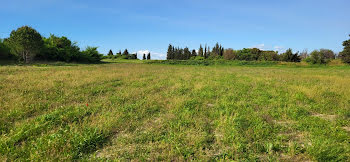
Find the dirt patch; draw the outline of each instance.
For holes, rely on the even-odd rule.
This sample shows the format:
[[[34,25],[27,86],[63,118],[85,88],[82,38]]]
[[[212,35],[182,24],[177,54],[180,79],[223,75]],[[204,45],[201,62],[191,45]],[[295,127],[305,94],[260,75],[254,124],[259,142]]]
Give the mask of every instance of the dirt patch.
[[[337,117],[337,115],[335,115],[321,114],[316,113],[311,116],[322,118],[321,119],[329,120],[330,121],[334,121]]]
[[[216,105],[212,104],[207,104],[208,107],[214,107]]]
[[[273,120],[273,124],[274,123],[278,125],[287,126],[288,125],[292,125],[296,123],[295,121],[286,120],[282,121],[277,120]]]
[[[350,132],[350,127],[341,127],[344,129],[349,132]]]
[[[281,161],[292,162],[301,162],[299,161],[308,162],[312,162],[310,159],[305,156],[301,155],[293,155],[293,156],[281,153],[283,154],[280,155],[280,159]]]

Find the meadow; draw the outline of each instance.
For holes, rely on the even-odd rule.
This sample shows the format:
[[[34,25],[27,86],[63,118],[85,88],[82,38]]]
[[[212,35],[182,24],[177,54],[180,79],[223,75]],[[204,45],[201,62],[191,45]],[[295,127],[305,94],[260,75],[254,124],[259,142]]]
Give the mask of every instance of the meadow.
[[[128,62],[110,62],[102,64],[43,64],[20,66],[12,65],[0,66],[0,160],[36,161],[39,159],[45,161],[96,160],[153,160],[179,161],[192,160],[210,161],[215,160],[260,161],[350,161],[350,66],[291,66],[272,63],[248,65],[240,63],[229,65],[169,65],[173,63],[145,62],[138,61]]]

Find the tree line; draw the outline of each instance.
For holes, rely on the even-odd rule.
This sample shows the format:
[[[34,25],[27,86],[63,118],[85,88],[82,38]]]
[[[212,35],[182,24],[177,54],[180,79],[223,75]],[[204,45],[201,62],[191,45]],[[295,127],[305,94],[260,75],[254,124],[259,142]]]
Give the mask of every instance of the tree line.
[[[120,50],[117,54],[116,52],[114,55],[112,50],[109,50],[109,52],[106,57],[103,58],[116,59],[137,59],[137,53],[133,54],[130,54],[126,48],[123,52],[123,54]]]
[[[109,50],[109,53],[103,58],[114,59],[138,59],[137,57],[137,53],[133,54],[129,54],[128,50],[126,48],[123,53],[120,51],[114,55],[112,50]],[[150,60],[151,58],[151,54],[149,51],[146,58],[146,54],[143,54],[143,60]]]
[[[299,62],[301,59],[297,53],[293,53],[291,49],[289,49],[284,53],[280,55],[274,51],[264,51],[257,48],[245,48],[241,50],[234,50],[230,48],[225,49],[221,44],[217,43],[212,49],[206,45],[203,47],[201,44],[197,52],[194,48],[191,53],[188,48],[181,48],[172,46],[171,44],[168,46],[167,57],[168,60],[188,60],[193,59],[197,60],[212,59],[240,60],[251,61],[280,61],[295,62]]]
[[[34,29],[28,26],[23,26],[11,32],[9,38],[1,39],[0,42],[0,59],[7,60],[16,60],[20,62],[29,63],[35,60],[55,61],[74,62],[85,62],[89,63],[98,62],[101,60],[103,55],[98,52],[96,47],[92,47],[88,46],[85,50],[82,50],[78,47],[76,42],[73,42],[66,37],[59,37],[52,34],[46,38]]]
[[[350,39],[343,42],[344,50],[340,52],[338,56],[331,50],[327,49],[314,50],[309,54],[306,49],[300,53],[298,52],[294,53],[289,47],[285,52],[280,54],[276,51],[267,51],[261,50],[257,48],[244,48],[240,50],[235,50],[231,48],[225,49],[221,44],[217,43],[212,49],[206,45],[203,47],[201,44],[197,52],[195,49],[191,50],[187,47],[183,48],[175,47],[171,44],[169,44],[167,54],[167,60],[193,60],[216,59],[234,60],[255,61],[274,61],[295,62],[299,62],[303,60],[312,64],[326,64],[337,57],[341,59],[344,63],[350,63]]]

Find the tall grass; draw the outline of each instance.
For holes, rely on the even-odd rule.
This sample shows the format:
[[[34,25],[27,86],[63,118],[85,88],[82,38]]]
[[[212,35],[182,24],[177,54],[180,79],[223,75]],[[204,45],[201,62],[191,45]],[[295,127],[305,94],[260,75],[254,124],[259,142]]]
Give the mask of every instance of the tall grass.
[[[253,65],[244,65],[233,63],[238,66],[176,66],[147,62],[151,64],[130,63],[65,66],[0,66],[0,160],[19,161],[35,160],[52,161],[75,160],[217,160],[277,161],[301,161],[305,160],[326,161],[348,161],[350,157],[350,138],[349,134],[350,120],[350,89],[348,85],[350,78],[350,68],[330,68],[324,67],[312,68],[288,66],[280,66],[273,63]]]

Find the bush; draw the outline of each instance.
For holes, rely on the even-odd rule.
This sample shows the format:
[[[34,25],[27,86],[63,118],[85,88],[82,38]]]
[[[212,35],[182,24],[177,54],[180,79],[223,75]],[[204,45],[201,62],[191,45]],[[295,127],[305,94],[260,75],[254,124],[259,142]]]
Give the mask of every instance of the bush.
[[[320,52],[323,53],[324,56],[327,61],[329,61],[335,59],[335,57],[336,57],[334,52],[332,50],[328,49],[320,49]]]
[[[122,55],[119,57],[117,58],[125,59],[129,59],[129,56],[127,55]]]
[[[299,53],[295,53],[295,55],[292,51],[292,49],[288,49],[286,52],[281,55],[280,54],[280,59],[281,61],[290,62],[300,62],[301,60],[300,56],[297,54]]]
[[[193,59],[196,60],[205,60],[205,58],[200,56],[197,56]]]
[[[82,61],[93,63],[95,62],[99,62],[102,58],[103,55],[101,54],[97,51],[97,47],[92,47],[88,46],[84,51],[82,51],[83,56]]]
[[[258,49],[251,49],[243,48],[242,50],[238,50],[236,53],[237,55],[237,59],[240,60],[251,61],[258,60],[260,52],[260,50]]]
[[[279,59],[278,53],[274,51],[262,51],[260,55],[258,60],[261,61],[278,61]]]
[[[328,60],[326,60],[325,53],[322,52],[318,50],[314,50],[306,60],[306,62],[308,62],[312,64],[327,64],[328,62]]]

